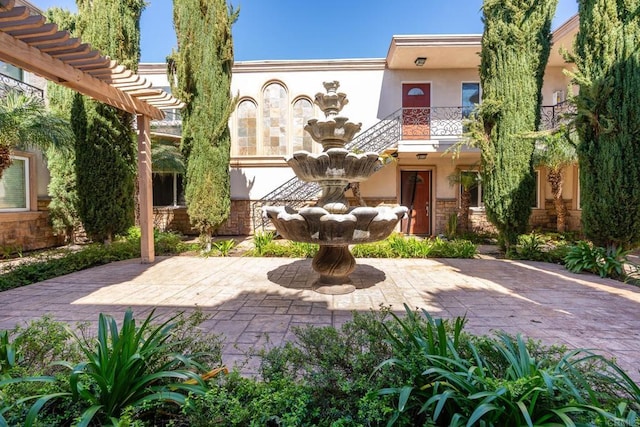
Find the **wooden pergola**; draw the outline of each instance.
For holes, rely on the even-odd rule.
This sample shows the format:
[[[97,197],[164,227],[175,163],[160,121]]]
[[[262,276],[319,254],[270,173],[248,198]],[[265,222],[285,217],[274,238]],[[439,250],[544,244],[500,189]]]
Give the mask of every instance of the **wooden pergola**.
[[[155,260],[153,236],[152,174],[150,127],[150,119],[164,119],[163,109],[183,108],[184,104],[166,92],[151,87],[151,83],[101,53],[79,39],[71,37],[68,31],[59,31],[56,24],[46,22],[45,17],[24,6],[17,6],[14,0],[0,0],[0,60],[41,76],[46,79],[91,97],[96,100],[136,115],[138,136],[138,155],[137,166],[138,172],[141,237],[141,257],[143,263],[151,263]]]

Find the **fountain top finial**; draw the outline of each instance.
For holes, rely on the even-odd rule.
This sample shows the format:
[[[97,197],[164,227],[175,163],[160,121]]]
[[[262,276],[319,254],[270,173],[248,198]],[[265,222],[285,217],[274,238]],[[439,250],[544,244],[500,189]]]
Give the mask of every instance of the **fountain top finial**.
[[[315,103],[324,113],[326,118],[330,118],[336,116],[348,102],[346,94],[337,92],[337,90],[340,86],[338,80],[323,82],[326,91],[326,95],[320,92],[315,95]]]
[[[313,140],[323,145],[323,152],[333,148],[344,148],[345,144],[351,141],[355,134],[361,130],[361,123],[356,124],[349,122],[346,117],[336,116],[348,102],[344,93],[338,93],[339,82],[336,80],[323,82],[325,88],[327,93],[317,93],[315,96],[315,103],[324,113],[327,121],[321,122],[316,119],[310,119],[304,129],[309,133]]]

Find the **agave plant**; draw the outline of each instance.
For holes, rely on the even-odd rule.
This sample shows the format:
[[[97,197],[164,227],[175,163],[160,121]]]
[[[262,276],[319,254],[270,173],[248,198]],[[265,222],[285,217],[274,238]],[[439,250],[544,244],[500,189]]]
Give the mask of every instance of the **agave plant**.
[[[16,364],[19,357],[13,342],[11,340],[8,331],[4,330],[0,332],[0,380],[6,379],[10,377],[9,372]]]
[[[398,395],[397,407],[387,426],[393,425],[401,418],[417,425],[479,426],[537,426],[546,425],[563,426],[592,425],[597,418],[603,422],[632,423],[614,425],[635,425],[640,407],[640,388],[616,365],[600,356],[583,350],[568,351],[556,358],[532,356],[529,343],[520,336],[514,337],[500,332],[496,337],[473,338],[462,333],[464,319],[458,318],[453,325],[444,320],[433,318],[425,311],[422,323],[416,314],[408,310],[405,320],[395,316],[397,327],[385,326],[394,355],[376,369],[393,366],[402,384],[380,390],[380,395]],[[625,396],[614,412],[601,408],[598,389],[594,384],[601,386],[608,384]],[[611,367],[597,378],[585,374],[590,366]]]
[[[126,407],[139,407],[147,403],[158,402],[171,402],[180,405],[184,404],[188,393],[203,394],[205,390],[204,380],[195,371],[206,372],[205,368],[194,362],[191,357],[173,352],[178,342],[171,340],[171,332],[175,325],[174,321],[180,314],[173,317],[155,327],[153,312],[137,327],[132,311],[128,310],[125,314],[121,330],[113,317],[100,313],[96,339],[89,341],[77,336],[85,360],[79,364],[73,365],[67,362],[58,362],[70,370],[69,381],[71,392],[39,396],[28,412],[25,422],[26,426],[34,425],[38,414],[47,403],[57,398],[70,396],[76,401],[85,402],[88,406],[80,416],[77,426],[84,427],[94,423],[118,425],[118,419]]]

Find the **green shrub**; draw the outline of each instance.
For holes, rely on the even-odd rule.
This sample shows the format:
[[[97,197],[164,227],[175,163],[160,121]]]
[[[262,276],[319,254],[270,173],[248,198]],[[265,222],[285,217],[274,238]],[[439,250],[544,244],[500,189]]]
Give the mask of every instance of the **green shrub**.
[[[524,259],[536,261],[541,261],[545,259],[545,254],[543,250],[543,241],[539,234],[534,231],[533,232],[519,236],[516,248],[516,257],[519,259]]]
[[[311,258],[318,252],[319,248],[318,244],[302,242],[295,242],[287,240],[279,241],[273,240],[273,236],[267,233],[267,236],[262,235],[257,238],[254,235],[254,249],[250,250],[245,253],[245,256],[281,257],[298,258]]]
[[[619,278],[623,276],[624,269],[624,265],[627,261],[627,256],[630,252],[621,248],[607,248],[597,247],[585,241],[580,241],[576,245],[571,247],[565,257],[565,265],[568,270],[577,273],[584,271],[592,272],[601,276],[599,277],[608,277]]]
[[[241,377],[236,371],[226,376],[217,377],[211,387],[203,396],[191,396],[186,402],[182,410],[188,425],[205,427],[210,426],[293,426],[305,425],[308,418],[309,402],[308,388],[290,379],[283,379],[266,382]]]
[[[226,240],[214,243],[214,246],[221,256],[228,256],[230,252],[235,246],[235,241],[231,239],[227,240]]]
[[[374,374],[375,367],[392,354],[389,346],[385,340],[386,334],[383,324],[388,317],[389,309],[385,307],[382,311],[366,313],[354,313],[352,320],[345,323],[341,328],[308,326],[294,329],[295,342],[286,344],[282,347],[261,352],[261,377],[267,382],[297,379],[305,385],[311,410],[305,423],[300,425],[341,426],[384,425],[393,410],[392,399],[378,396],[376,391],[384,385],[382,377]]]
[[[556,348],[542,350],[530,341],[500,333],[495,337],[474,337],[461,333],[465,320],[459,318],[452,324],[432,318],[427,312],[423,312],[425,321],[421,322],[416,315],[407,309],[407,316],[402,319],[394,315],[396,327],[387,326],[394,356],[381,364],[378,370],[398,369],[405,372],[408,379],[382,389],[380,394],[397,396],[397,408],[388,424],[393,424],[403,416],[411,421],[409,425],[501,426],[522,425],[597,425],[620,421],[621,417],[634,420],[638,409],[639,387],[616,365],[600,356],[585,351],[575,350],[558,355]],[[607,366],[615,367],[605,372],[601,369]],[[609,394],[602,392],[608,388]]]
[[[0,273],[0,291],[14,288],[38,282],[88,268],[105,264],[116,261],[131,259],[140,257],[140,243],[139,228],[133,227],[128,230],[126,235],[108,245],[95,243],[87,245],[78,250],[64,249],[51,251],[22,263],[6,266]],[[153,237],[156,255],[163,255],[181,253],[191,248],[183,243],[179,235],[167,232],[156,232]]]
[[[16,347],[10,338],[8,331],[0,331],[0,380],[6,379],[10,378],[10,371],[14,369],[21,355],[16,351]]]
[[[273,242],[275,238],[275,234],[269,230],[265,232],[258,232],[253,235],[253,239],[254,249],[255,256],[262,256],[265,249],[269,245]]]
[[[126,408],[131,407],[142,409],[151,402],[183,404],[188,393],[204,394],[204,383],[199,374],[207,370],[200,362],[215,362],[220,360],[221,343],[214,334],[205,339],[188,331],[205,319],[197,313],[186,318],[179,314],[159,324],[154,323],[153,311],[138,327],[130,310],[125,313],[120,330],[114,319],[103,314],[99,315],[97,336],[94,338],[72,334],[78,350],[74,359],[54,363],[68,369],[69,373],[63,377],[59,371],[56,377],[35,377],[26,375],[16,380],[16,384],[0,384],[2,393],[8,385],[28,393],[27,384],[36,381],[41,383],[36,393],[15,400],[7,405],[13,418],[22,414],[24,418],[23,425],[36,425],[36,418],[49,420],[53,414],[65,413],[73,406],[76,412],[69,414],[70,418],[59,424],[66,424],[77,418],[81,425],[88,425],[93,422],[116,422]],[[59,345],[67,340],[67,336],[58,336],[54,344]],[[20,343],[28,350],[30,336]],[[212,345],[213,354],[202,347]],[[29,407],[25,406],[31,401],[35,402]]]
[[[379,242],[354,245],[351,251],[354,257],[361,258],[469,258],[473,258],[477,252],[477,246],[468,240],[445,240],[440,238],[430,239],[418,239],[412,236],[406,237],[400,234],[393,234],[386,239]]]
[[[448,241],[438,238],[431,240],[433,247],[430,253],[430,257],[435,258],[473,258],[477,253],[477,246],[471,242],[466,240],[456,240]]]
[[[395,255],[392,249],[386,241],[379,242],[367,243],[361,244],[357,244],[352,247],[351,250],[352,255],[357,258],[394,258]]]

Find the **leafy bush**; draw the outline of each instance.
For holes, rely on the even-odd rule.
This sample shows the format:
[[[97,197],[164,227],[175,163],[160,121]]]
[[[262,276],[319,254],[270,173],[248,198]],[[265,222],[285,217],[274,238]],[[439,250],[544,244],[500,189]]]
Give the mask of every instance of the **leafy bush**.
[[[18,361],[20,356],[17,352],[14,344],[10,338],[8,331],[0,331],[0,380],[10,378],[9,372],[16,366],[16,362]]]
[[[543,250],[543,242],[541,237],[535,231],[528,234],[518,236],[518,242],[516,248],[516,252],[517,258],[537,261],[541,261],[545,259],[545,253]]]
[[[87,245],[78,250],[64,249],[48,252],[29,261],[7,266],[0,271],[0,291],[14,288],[45,280],[88,268],[105,264],[112,262],[140,257],[140,233],[138,228],[131,228],[126,235],[108,245],[96,243]],[[155,254],[163,255],[180,253],[190,249],[189,245],[185,245],[177,234],[165,232],[156,232],[154,238]]]
[[[394,258],[395,254],[393,250],[390,246],[385,240],[380,242],[367,243],[361,244],[357,244],[352,247],[351,250],[352,255],[357,258]]]
[[[201,426],[292,426],[305,425],[304,421],[308,419],[309,403],[308,389],[302,385],[290,379],[283,379],[266,382],[258,381],[254,379],[244,378],[235,371],[229,375],[217,378],[211,388],[203,395],[189,397],[182,410],[188,425]]]
[[[46,347],[41,340],[39,353],[49,358],[61,353],[60,348],[68,343],[71,336],[74,351],[69,354],[69,359],[53,364],[68,369],[47,377],[37,376],[43,367],[21,361],[23,377],[10,382],[0,383],[0,413],[17,424],[34,425],[36,418],[45,425],[67,425],[77,417],[82,426],[94,422],[114,422],[127,410],[129,414],[134,413],[137,419],[144,419],[146,410],[151,407],[157,408],[170,403],[182,405],[188,393],[203,394],[206,388],[200,374],[207,370],[206,366],[220,364],[222,343],[218,335],[199,332],[196,326],[207,319],[199,310],[188,316],[179,314],[157,325],[152,312],[138,327],[131,312],[127,310],[120,330],[113,318],[100,314],[97,337],[55,333],[60,323],[44,319],[19,331],[15,341],[21,353],[30,354],[40,338],[39,331],[52,330],[54,334]],[[166,414],[172,413],[169,406],[161,410]],[[173,413],[179,413],[179,406],[174,406]],[[36,334],[30,336],[27,332],[36,330]],[[3,400],[3,395],[12,397]]]
[[[381,390],[380,394],[397,396],[397,409],[388,424],[393,424],[403,416],[411,420],[410,425],[485,425],[489,426],[534,425],[558,425],[573,426],[577,423],[592,425],[597,419],[600,423],[620,420],[621,416],[634,420],[638,407],[637,402],[638,386],[614,363],[594,354],[579,350],[569,351],[559,357],[549,356],[538,349],[536,358],[530,342],[501,333],[495,338],[477,338],[462,334],[463,319],[458,319],[448,328],[445,321],[433,319],[425,311],[426,326],[417,328],[411,325],[420,324],[415,315],[407,309],[407,316],[404,320],[396,316],[397,326],[389,329],[394,356],[381,364],[379,370],[400,369],[411,379]],[[597,379],[591,374],[594,364],[598,366],[617,366]],[[624,392],[607,396],[600,391],[607,385],[616,389],[618,383],[624,384],[616,390]],[[625,410],[610,411],[616,405]],[[419,349],[419,354],[412,353],[409,349]]]
[[[472,258],[477,254],[477,249],[476,245],[466,240],[445,240],[440,238],[430,239],[418,239],[414,237],[406,237],[400,234],[393,234],[383,241],[365,244],[358,244],[353,246],[352,251],[353,257],[366,258]]]
[[[273,242],[275,238],[275,234],[270,231],[265,232],[257,232],[253,235],[253,239],[254,249],[255,256],[262,256],[267,246],[268,246]]]
[[[311,258],[318,252],[319,248],[318,244],[302,242],[295,242],[287,240],[280,241],[276,241],[271,233],[265,233],[254,237],[254,249],[246,252],[245,256],[283,257],[296,258]]]
[[[227,240],[225,240],[213,243],[214,248],[218,251],[221,256],[228,256],[230,252],[235,246],[235,241],[231,239]]]
[[[625,250],[620,247],[616,248],[607,248],[597,247],[585,241],[580,241],[576,245],[571,247],[565,257],[565,265],[568,270],[577,273],[584,271],[592,272],[601,276],[599,277],[610,277],[617,278],[622,277],[624,270],[624,265],[627,260],[627,256],[630,252]]]

